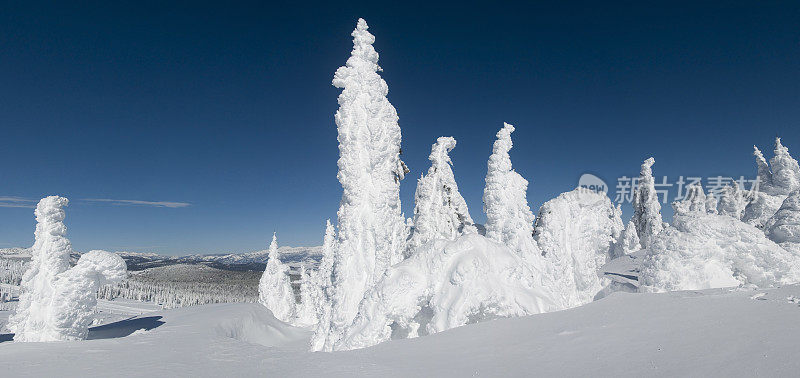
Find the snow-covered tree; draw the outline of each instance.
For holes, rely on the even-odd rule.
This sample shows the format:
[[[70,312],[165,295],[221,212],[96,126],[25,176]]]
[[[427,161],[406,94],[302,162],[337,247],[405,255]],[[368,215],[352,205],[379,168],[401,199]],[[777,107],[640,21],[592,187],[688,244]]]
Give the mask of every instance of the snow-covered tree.
[[[747,204],[743,191],[739,189],[738,184],[725,186],[722,190],[717,206],[717,212],[721,215],[725,215],[730,216],[736,219],[741,219]]]
[[[331,327],[326,344],[329,348],[356,316],[359,303],[366,293],[382,276],[388,267],[402,260],[407,234],[406,223],[400,208],[399,183],[408,170],[400,159],[401,132],[396,111],[387,98],[388,86],[378,73],[378,55],[373,46],[375,39],[368,31],[368,24],[360,18],[353,33],[353,50],[345,66],[339,68],[334,75],[333,86],[344,89],[338,98],[339,106],[335,119],[337,125],[340,155],[338,178],[343,188],[343,194],[338,213],[338,240],[334,265],[335,288],[332,303]]]
[[[270,310],[276,318],[284,322],[290,323],[294,321],[296,306],[294,293],[291,286],[289,274],[289,267],[281,261],[278,249],[276,234],[274,232],[269,249],[269,255],[265,270],[259,282],[259,302]]]
[[[75,340],[85,339],[88,333],[88,327],[93,322],[97,290],[102,285],[123,280],[127,274],[125,261],[117,255],[103,251],[92,251],[81,256],[76,266],[69,269],[69,259],[72,252],[71,244],[66,237],[66,228],[63,222],[65,215],[63,208],[68,205],[68,199],[50,195],[39,202],[35,211],[37,222],[34,245],[31,249],[31,262],[21,282],[21,294],[16,312],[9,320],[7,327],[15,333],[14,341],[33,342]]]
[[[317,305],[315,292],[319,289],[311,275],[311,271],[307,270],[304,264],[300,266],[300,301],[296,307],[296,317],[293,323],[293,325],[304,327],[313,325],[317,323]]]
[[[629,221],[611,249],[611,259],[628,255],[641,249],[641,247],[635,225],[632,221]]]
[[[463,233],[476,233],[477,230],[470,215],[465,201],[459,192],[451,166],[452,162],[448,154],[456,145],[456,140],[451,137],[440,137],[433,146],[429,159],[432,164],[426,175],[422,176],[418,181],[415,197],[415,205],[413,225],[414,229],[408,244],[407,250],[409,255],[420,246],[435,239],[443,239],[452,240]]]
[[[718,209],[717,211],[718,204],[718,200],[716,196],[712,193],[709,193],[706,197],[706,204],[705,209],[707,213],[712,214],[718,214]]]
[[[564,193],[542,205],[539,211],[534,232],[535,239],[547,258],[554,266],[556,283],[551,289],[556,299],[567,307],[575,307],[591,302],[597,293],[603,288],[604,284],[598,275],[600,268],[610,260],[612,247],[623,228],[619,213],[605,194],[584,188],[577,188],[572,191]]]
[[[527,202],[526,195],[528,183],[520,174],[513,170],[509,152],[513,145],[511,138],[511,134],[515,129],[513,125],[504,122],[504,126],[496,135],[497,139],[494,143],[493,152],[489,158],[483,198],[484,210],[487,216],[486,226],[486,237],[504,244],[525,258],[530,258],[534,261],[541,260],[541,252],[532,236],[535,217]]]
[[[326,222],[326,230],[322,247],[322,257],[318,269],[315,274],[316,288],[313,292],[313,299],[316,305],[317,316],[318,322],[314,333],[311,339],[310,346],[312,351],[319,351],[324,349],[325,343],[331,327],[331,301],[334,291],[332,276],[336,247],[336,234],[334,228],[329,219]]]
[[[796,190],[800,189],[800,167],[797,161],[789,154],[788,149],[781,142],[781,138],[776,138],[775,144],[774,155],[770,161],[770,165],[772,172],[772,183],[775,190],[782,195],[787,195]]]
[[[772,193],[773,184],[772,183],[772,173],[770,168],[762,152],[754,144],[754,155],[756,160],[757,168],[757,177],[759,185],[759,190],[768,193]]]
[[[769,239],[779,244],[786,249],[794,252],[800,255],[800,190],[793,192],[785,199],[777,212],[765,224],[764,231]]]
[[[673,202],[672,206],[676,214],[703,213],[707,213],[707,199],[702,187],[699,183],[695,183],[686,187],[686,196],[681,200]]]
[[[633,202],[634,214],[632,220],[636,228],[637,234],[639,238],[641,247],[646,248],[654,237],[664,228],[662,217],[660,212],[661,208],[655,188],[655,183],[652,172],[652,166],[655,162],[654,158],[650,157],[642,163],[637,191],[635,192]]]

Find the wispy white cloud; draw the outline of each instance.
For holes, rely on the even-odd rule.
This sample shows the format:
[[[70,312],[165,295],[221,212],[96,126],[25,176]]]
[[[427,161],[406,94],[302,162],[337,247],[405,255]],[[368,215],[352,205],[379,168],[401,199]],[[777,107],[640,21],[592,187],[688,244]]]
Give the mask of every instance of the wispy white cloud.
[[[35,200],[19,197],[7,196],[5,197],[0,197],[0,207],[11,208],[35,208]]]
[[[127,200],[114,199],[109,199],[87,198],[82,201],[96,202],[100,202],[109,203],[116,205],[129,205],[150,206],[157,207],[174,208],[178,208],[187,207],[191,205],[190,203],[182,202],[156,201]]]

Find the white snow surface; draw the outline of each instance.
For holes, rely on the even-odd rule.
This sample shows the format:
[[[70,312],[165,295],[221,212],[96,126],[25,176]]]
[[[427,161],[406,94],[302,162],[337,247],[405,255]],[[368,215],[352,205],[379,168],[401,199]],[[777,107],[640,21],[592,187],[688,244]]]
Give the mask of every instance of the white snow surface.
[[[551,294],[537,284],[527,264],[510,249],[479,234],[466,234],[453,241],[436,240],[420,247],[414,255],[389,269],[384,277],[361,303],[358,316],[352,326],[347,329],[346,335],[335,347],[336,351],[367,347],[390,339],[432,334],[463,325],[502,317],[530,315],[560,309],[553,300]]]
[[[795,376],[800,369],[796,348],[800,333],[800,308],[794,298],[800,298],[800,286],[790,286],[777,289],[759,290],[719,290],[649,294],[614,293],[610,297],[573,309],[518,318],[502,319],[461,327],[425,337],[393,341],[370,348],[345,352],[313,353],[306,351],[310,333],[277,321],[265,307],[255,304],[217,304],[154,312],[93,331],[96,339],[78,342],[54,343],[0,343],[0,356],[4,374],[11,376],[66,376],[105,377],[109,375],[128,377],[174,376],[209,377],[215,376],[334,377],[398,377],[421,376],[452,377],[479,376],[599,376],[603,377],[746,376]]]
[[[728,216],[702,213],[698,211],[685,214],[675,214],[672,225],[659,234],[648,249],[643,261],[639,278],[640,289],[647,291],[662,291],[691,290],[748,285],[767,287],[800,282],[800,257],[782,248],[769,239],[758,229]]]
[[[623,230],[623,226],[620,215],[605,194],[582,188],[578,188],[570,192],[564,193],[542,205],[539,212],[534,233],[536,241],[544,253],[546,259],[552,262],[555,268],[556,283],[552,289],[555,295],[567,307],[575,307],[591,302],[604,285],[599,276],[599,269],[611,259],[611,250],[615,241]]]

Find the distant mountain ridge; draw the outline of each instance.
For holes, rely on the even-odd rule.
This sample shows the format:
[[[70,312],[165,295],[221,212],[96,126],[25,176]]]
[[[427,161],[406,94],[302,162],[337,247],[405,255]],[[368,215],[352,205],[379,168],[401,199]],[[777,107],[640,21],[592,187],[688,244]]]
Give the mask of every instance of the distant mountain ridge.
[[[125,260],[129,270],[136,271],[154,267],[182,264],[200,264],[220,269],[233,270],[263,270],[268,259],[268,250],[260,250],[251,252],[239,253],[205,254],[193,254],[181,256],[167,256],[149,252],[138,252],[120,251],[114,252]],[[293,247],[285,246],[278,249],[282,261],[294,266],[304,265],[309,266],[316,266],[321,258],[322,246],[306,247]],[[11,258],[30,258],[29,248],[14,247],[0,249],[0,257]],[[79,251],[72,259],[77,260],[81,253]]]

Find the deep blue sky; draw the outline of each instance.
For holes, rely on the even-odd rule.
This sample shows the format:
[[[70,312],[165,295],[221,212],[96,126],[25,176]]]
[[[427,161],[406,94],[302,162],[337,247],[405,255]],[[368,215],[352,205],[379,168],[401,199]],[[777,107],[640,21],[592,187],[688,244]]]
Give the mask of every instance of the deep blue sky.
[[[796,157],[800,152],[800,9],[798,1],[702,2],[554,2],[513,5],[451,3],[432,6],[421,3],[296,2],[292,4],[226,3],[99,2],[80,6],[33,2],[2,2],[0,30],[0,196],[34,200],[53,193],[69,197],[68,234],[76,249],[151,251],[169,254],[265,249],[272,231],[277,229],[281,245],[320,245],[326,217],[335,218],[341,193],[336,177],[337,143],[333,116],[339,91],[330,85],[334,70],[345,62],[352,45],[350,34],[358,17],[365,17],[377,39],[376,46],[403,133],[403,158],[413,171],[401,187],[405,215],[411,215],[416,178],[428,168],[427,156],[436,136],[453,135],[459,142],[452,155],[456,177],[474,218],[482,222],[481,198],[487,158],[497,129],[506,121],[517,126],[512,157],[516,169],[531,182],[528,199],[534,211],[546,200],[575,187],[582,172],[594,172],[613,187],[620,175],[636,175],[642,159],[654,155],[656,176],[755,175],[751,146],[757,143],[770,157],[773,137],[780,136]],[[0,207],[0,247],[32,245],[35,221],[32,208]],[[83,201],[88,198],[183,202],[191,205],[177,208]]]

